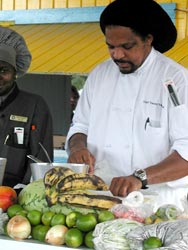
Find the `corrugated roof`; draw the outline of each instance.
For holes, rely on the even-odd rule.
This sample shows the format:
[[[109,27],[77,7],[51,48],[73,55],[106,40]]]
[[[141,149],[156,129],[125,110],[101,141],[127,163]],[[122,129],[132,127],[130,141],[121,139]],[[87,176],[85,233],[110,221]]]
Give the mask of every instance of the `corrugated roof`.
[[[187,37],[183,39],[182,40],[177,42],[173,48],[167,52],[165,54],[179,63],[188,69],[188,37]]]
[[[17,25],[9,27],[22,35],[25,39],[32,54],[32,62],[29,71],[31,73],[52,73],[73,74],[77,73],[82,74],[88,74],[95,65],[109,57],[108,51],[104,41],[104,37],[99,27],[99,23],[75,23],[71,24],[57,24]]]
[[[99,23],[70,23],[68,24],[47,24],[25,25],[17,25],[9,27],[21,34],[25,38],[33,57],[29,72],[30,73],[44,73],[77,74],[86,75],[99,63],[110,57],[105,42],[104,37],[99,27]],[[188,67],[188,39],[186,38],[181,41],[177,42],[173,48],[165,54],[170,57],[183,65],[183,66]]]

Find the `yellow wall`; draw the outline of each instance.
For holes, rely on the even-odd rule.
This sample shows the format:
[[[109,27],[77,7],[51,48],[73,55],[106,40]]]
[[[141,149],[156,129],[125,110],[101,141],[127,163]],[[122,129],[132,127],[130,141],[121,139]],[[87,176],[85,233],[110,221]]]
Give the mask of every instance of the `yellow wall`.
[[[0,0],[0,10],[14,10],[35,9],[56,8],[63,8],[82,7],[101,6],[105,6],[114,0]],[[180,40],[188,36],[188,0],[155,0],[159,3],[175,3],[177,4],[176,15],[176,25],[178,32],[178,40]]]
[[[14,10],[22,9],[26,9],[53,8],[65,8],[80,7],[99,6],[105,6],[114,0],[0,0],[1,7],[0,8],[0,9],[7,10],[11,10],[16,9]]]

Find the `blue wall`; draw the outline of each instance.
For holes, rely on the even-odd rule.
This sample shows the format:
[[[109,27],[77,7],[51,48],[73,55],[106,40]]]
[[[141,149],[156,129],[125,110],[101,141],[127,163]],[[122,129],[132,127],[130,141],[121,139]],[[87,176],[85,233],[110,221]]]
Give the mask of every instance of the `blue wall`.
[[[62,23],[93,22],[97,22],[99,21],[99,17],[101,13],[105,7],[85,7],[81,8],[72,8],[50,9],[27,10],[4,11],[0,11],[0,22],[3,21],[11,21],[15,23],[16,24],[37,24],[58,23]],[[166,11],[174,22],[175,22],[175,12],[176,4],[172,3],[168,4],[161,4],[161,5]]]

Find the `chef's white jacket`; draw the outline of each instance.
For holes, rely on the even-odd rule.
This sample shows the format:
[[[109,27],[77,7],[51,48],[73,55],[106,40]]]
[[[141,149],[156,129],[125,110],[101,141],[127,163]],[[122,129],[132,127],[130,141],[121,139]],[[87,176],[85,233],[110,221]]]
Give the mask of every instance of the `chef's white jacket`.
[[[122,74],[116,64],[110,59],[99,65],[92,71],[88,77],[77,106],[72,125],[67,136],[67,142],[74,133],[83,133],[87,135],[88,150],[96,157],[96,169],[95,174],[100,175],[108,184],[114,176],[126,176],[132,174],[135,169],[148,167],[157,163],[164,159],[171,151],[175,150],[186,160],[188,160],[188,71],[183,67],[154,49],[153,49],[141,67],[131,74]],[[174,182],[165,183],[154,185],[150,185],[148,190],[157,192],[159,196],[160,205],[168,203],[174,203],[181,206],[181,198],[187,196],[188,186],[188,177],[184,178]],[[175,107],[171,101],[166,86],[166,81],[171,81],[173,84],[181,105]],[[180,202],[177,202],[177,197]]]

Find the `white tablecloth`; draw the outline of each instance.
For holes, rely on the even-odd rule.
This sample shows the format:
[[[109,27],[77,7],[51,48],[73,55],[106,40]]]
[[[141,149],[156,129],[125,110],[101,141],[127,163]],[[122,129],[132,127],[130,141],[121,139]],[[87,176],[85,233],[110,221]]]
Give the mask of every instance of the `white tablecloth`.
[[[41,243],[38,241],[30,240],[30,239],[22,241],[18,241],[14,240],[2,235],[0,235],[0,249],[5,250],[14,250],[12,249],[19,250],[57,250],[68,250],[75,249],[84,250],[89,249],[85,247],[75,248],[71,248],[61,245],[63,246],[53,246],[48,244],[42,243]]]

